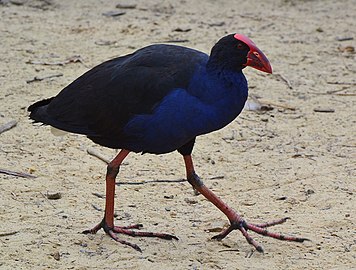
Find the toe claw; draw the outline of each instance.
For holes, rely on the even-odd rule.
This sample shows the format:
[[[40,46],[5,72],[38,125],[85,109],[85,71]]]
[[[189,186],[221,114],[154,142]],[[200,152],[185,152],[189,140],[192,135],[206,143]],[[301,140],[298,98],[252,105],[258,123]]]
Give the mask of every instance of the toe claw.
[[[220,234],[214,236],[210,239],[220,241],[223,239]]]
[[[176,239],[174,240],[179,240],[179,238],[173,235],[171,235],[167,234],[166,237],[165,237],[161,239],[169,240]]]
[[[307,238],[297,238],[296,237],[295,242],[300,242],[309,241],[313,241]]]
[[[142,252],[141,248],[137,245],[136,244],[132,244],[131,247],[135,249],[135,250],[140,252],[141,254]]]

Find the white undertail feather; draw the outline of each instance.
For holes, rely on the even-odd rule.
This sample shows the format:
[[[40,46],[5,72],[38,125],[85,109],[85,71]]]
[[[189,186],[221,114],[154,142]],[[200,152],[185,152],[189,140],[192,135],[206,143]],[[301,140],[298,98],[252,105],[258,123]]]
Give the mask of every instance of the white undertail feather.
[[[67,134],[68,134],[68,132],[58,129],[54,127],[51,127],[51,133],[55,136],[63,136]]]

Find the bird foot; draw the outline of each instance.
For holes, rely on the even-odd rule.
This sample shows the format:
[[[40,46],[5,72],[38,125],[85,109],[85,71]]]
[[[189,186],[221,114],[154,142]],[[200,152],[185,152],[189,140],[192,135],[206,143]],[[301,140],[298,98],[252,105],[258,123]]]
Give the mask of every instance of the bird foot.
[[[176,236],[170,234],[162,233],[147,232],[139,231],[135,231],[132,229],[139,229],[143,227],[143,225],[142,224],[138,224],[127,226],[113,226],[112,228],[108,226],[104,218],[100,223],[93,228],[88,230],[83,231],[82,233],[87,234],[94,234],[102,228],[111,238],[120,243],[131,247],[140,252],[142,252],[141,248],[137,245],[121,239],[117,237],[116,233],[120,234],[124,234],[135,237],[137,236],[140,237],[155,237],[167,240],[178,239]]]
[[[288,241],[299,242],[310,241],[309,239],[292,236],[289,236],[277,233],[269,232],[266,228],[286,222],[288,218],[284,218],[277,220],[260,224],[252,224],[248,223],[244,220],[238,217],[236,221],[231,222],[231,225],[225,230],[219,234],[213,237],[212,239],[221,240],[227,236],[231,232],[236,229],[240,230],[243,235],[246,239],[248,243],[254,246],[256,250],[263,253],[263,249],[261,245],[254,240],[247,232],[249,230],[253,231],[261,235],[270,237],[281,240]]]

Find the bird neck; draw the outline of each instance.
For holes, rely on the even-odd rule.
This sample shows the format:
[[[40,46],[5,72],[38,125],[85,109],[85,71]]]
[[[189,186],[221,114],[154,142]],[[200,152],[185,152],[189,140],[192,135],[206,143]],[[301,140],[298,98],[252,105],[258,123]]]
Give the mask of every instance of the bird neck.
[[[238,88],[244,92],[246,88],[246,93],[242,93],[247,95],[247,87],[243,87],[248,85],[245,83],[246,79],[241,69],[232,68],[227,62],[225,66],[220,64],[218,65],[214,64],[214,62],[209,60],[206,67],[206,72],[208,76],[214,80],[218,81],[224,85],[224,88],[229,89],[234,88],[234,89]]]

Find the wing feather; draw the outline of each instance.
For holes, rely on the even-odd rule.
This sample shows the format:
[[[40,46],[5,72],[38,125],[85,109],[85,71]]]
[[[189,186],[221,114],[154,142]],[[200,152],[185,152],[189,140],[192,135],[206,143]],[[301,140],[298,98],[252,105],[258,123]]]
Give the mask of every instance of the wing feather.
[[[125,140],[124,127],[134,115],[151,114],[155,108],[168,93],[178,88],[188,89],[189,83],[194,74],[197,65],[205,64],[209,57],[201,52],[183,47],[171,45],[152,45],[136,51],[132,54],[110,60],[98,65],[81,76],[65,88],[54,98],[36,103],[28,108],[31,112],[30,117],[36,121],[42,122],[63,130],[86,135],[97,143],[110,147],[120,147],[120,141]]]

